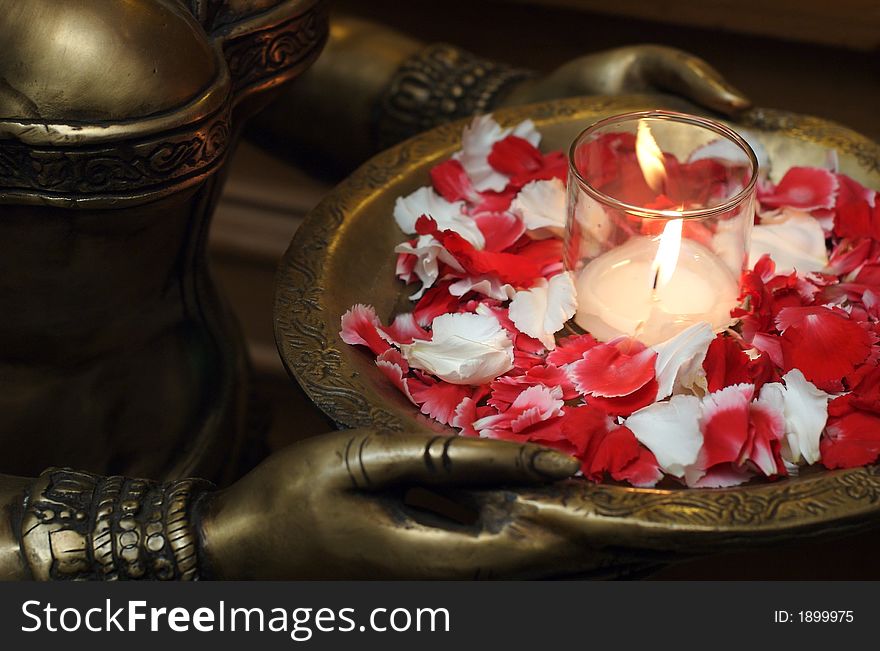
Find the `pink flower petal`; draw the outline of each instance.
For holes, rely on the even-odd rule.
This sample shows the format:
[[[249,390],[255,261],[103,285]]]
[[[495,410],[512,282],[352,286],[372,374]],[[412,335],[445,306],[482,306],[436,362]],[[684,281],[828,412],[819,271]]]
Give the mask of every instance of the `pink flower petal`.
[[[827,170],[813,167],[793,167],[788,170],[783,178],[771,193],[759,197],[761,203],[765,206],[773,208],[787,206],[804,210],[830,209],[834,207],[838,186],[838,181],[834,174]]]
[[[406,376],[409,371],[409,367],[402,355],[395,348],[390,348],[376,358],[376,364],[384,375],[415,405],[418,405],[411,392],[409,386],[409,380]]]
[[[754,393],[754,386],[749,384],[739,384],[724,388],[720,391],[710,394],[703,399],[703,412],[701,428],[703,433],[704,442],[698,465],[707,470],[719,464],[731,463],[739,464],[743,455],[743,450],[749,435],[750,404]]]
[[[422,413],[445,425],[452,425],[458,408],[465,399],[470,397],[473,390],[469,387],[443,382],[429,383],[411,387],[411,393],[415,402],[420,405]]]
[[[381,324],[372,306],[361,304],[356,304],[341,317],[341,327],[340,336],[345,343],[352,345],[363,345],[369,347],[374,354],[379,355],[390,348],[389,344],[384,340],[380,333]]]
[[[581,335],[574,335],[560,339],[557,343],[556,349],[550,352],[547,357],[547,362],[557,366],[562,367],[582,359],[584,354],[592,348],[598,345],[598,341],[588,333]]]
[[[526,388],[541,385],[552,389],[556,387],[562,389],[562,400],[571,400],[577,397],[577,393],[564,370],[552,365],[537,365],[530,368],[523,375],[503,376],[491,383],[492,394],[488,404],[501,411],[506,410]]]
[[[617,397],[630,395],[655,379],[655,361],[658,353],[633,339],[621,338],[608,343],[596,345],[585,352],[581,360],[569,365],[568,372],[576,388],[582,394],[600,397]]]
[[[525,227],[520,219],[508,212],[487,212],[478,214],[474,218],[478,227],[484,236],[485,244],[484,249],[488,251],[501,252],[509,248],[521,238],[525,231]]]
[[[400,313],[395,318],[393,322],[390,326],[381,328],[380,334],[384,333],[386,339],[391,343],[396,345],[412,343],[416,339],[421,339],[426,340],[431,338],[431,335],[417,323],[413,313]]]

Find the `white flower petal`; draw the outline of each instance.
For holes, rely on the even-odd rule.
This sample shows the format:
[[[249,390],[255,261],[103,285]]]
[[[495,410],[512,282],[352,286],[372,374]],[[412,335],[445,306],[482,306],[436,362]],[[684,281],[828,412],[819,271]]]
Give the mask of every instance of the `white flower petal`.
[[[769,254],[775,264],[777,274],[788,274],[795,270],[802,274],[823,270],[828,264],[824,232],[821,224],[808,213],[795,209],[786,207],[777,213],[762,216],[762,223],[755,226],[752,232],[749,265],[752,269],[762,255]]]
[[[655,403],[636,412],[624,421],[624,425],[632,431],[637,439],[653,453],[664,472],[677,477],[684,476],[686,468],[696,463],[703,441],[703,436],[700,429],[701,400],[695,396],[676,395],[666,402]]]
[[[702,366],[709,346],[715,335],[711,326],[706,322],[699,322],[684,330],[673,338],[651,347],[658,353],[655,365],[656,376],[659,386],[657,400],[665,399],[674,392],[688,392],[693,393],[695,388],[703,392],[707,390],[705,372]]]
[[[537,148],[541,138],[532,120],[526,120],[513,129],[504,129],[489,115],[482,115],[474,118],[470,125],[465,127],[462,137],[462,150],[455,154],[472,182],[475,189],[480,192],[491,190],[500,192],[505,189],[509,181],[508,177],[494,170],[488,163],[488,158],[494,144],[512,134],[524,139]]]
[[[512,342],[496,318],[478,314],[463,313],[459,314],[446,314],[436,317],[432,324],[432,341],[415,341],[401,346],[401,351],[411,367],[424,370],[450,383],[478,385],[492,380],[513,368],[514,358]]]
[[[511,212],[521,218],[527,230],[531,236],[541,239],[554,236],[561,237],[564,231],[566,220],[566,191],[564,183],[560,179],[533,181],[525,185],[516,196],[511,205]]]
[[[425,235],[418,238],[415,245],[405,242],[400,244],[393,250],[397,253],[408,253],[416,256],[417,260],[413,271],[422,283],[421,289],[409,298],[416,301],[423,295],[424,291],[434,285],[439,275],[439,262],[444,262],[459,271],[464,271],[454,257],[449,254],[439,241],[430,235]]]
[[[493,276],[480,276],[476,277],[468,277],[457,281],[449,286],[449,294],[460,297],[471,291],[474,291],[488,297],[502,302],[512,299],[515,294],[515,290],[513,286],[505,283],[503,285],[499,279]]]
[[[509,306],[509,317],[518,330],[529,336],[539,340],[551,351],[555,348],[554,336],[574,314],[577,308],[576,291],[571,276],[567,271],[554,276],[548,281],[543,279],[533,288],[516,292]]]
[[[465,213],[465,203],[460,201],[453,203],[447,201],[430,187],[422,187],[409,195],[396,199],[394,210],[394,217],[397,224],[404,233],[411,234],[416,233],[416,222],[422,215],[426,215],[434,219],[441,230],[453,230],[466,239],[478,249],[482,249],[485,244],[485,240],[474,219]]]
[[[827,422],[827,405],[831,396],[818,388],[806,379],[800,370],[794,368],[782,377],[785,384],[783,395],[788,462],[797,463],[802,460],[809,464],[814,464],[820,460],[819,440]],[[763,385],[762,395],[767,386]]]

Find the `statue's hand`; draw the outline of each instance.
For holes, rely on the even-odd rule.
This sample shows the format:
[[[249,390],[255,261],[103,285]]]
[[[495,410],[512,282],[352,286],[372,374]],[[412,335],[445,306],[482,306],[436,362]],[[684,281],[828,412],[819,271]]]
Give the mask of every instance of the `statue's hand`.
[[[538,484],[566,478],[579,468],[576,459],[538,446],[465,438],[349,430],[306,440],[273,455],[232,487],[212,496],[204,506],[203,537],[206,559],[217,578],[366,578],[381,577],[472,578],[478,576],[540,576],[560,571],[584,553],[573,541],[537,525],[532,513],[513,499],[477,500],[476,522],[464,525],[433,514],[420,516],[403,502],[406,486],[441,487]]]
[[[539,80],[528,83],[515,90],[506,100],[504,104],[519,104],[580,95],[612,95],[616,94],[662,92],[678,95],[707,108],[726,114],[732,115],[749,107],[751,103],[744,95],[724,80],[720,73],[700,58],[674,48],[656,45],[639,45],[619,48],[576,58]]]

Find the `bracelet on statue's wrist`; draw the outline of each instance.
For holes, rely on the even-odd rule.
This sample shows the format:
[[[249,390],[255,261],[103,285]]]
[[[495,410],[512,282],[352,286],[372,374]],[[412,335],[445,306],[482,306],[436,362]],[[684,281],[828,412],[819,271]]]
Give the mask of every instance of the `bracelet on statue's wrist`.
[[[384,148],[443,123],[492,110],[514,86],[533,77],[533,73],[480,58],[451,45],[436,44],[427,47],[404,61],[394,75],[377,103],[374,124],[374,140],[378,148]]]
[[[213,487],[208,481],[188,479],[161,484],[147,480],[100,476],[68,469],[51,468],[43,472],[31,486],[24,500],[21,525],[21,550],[33,578],[39,580],[122,580],[141,579],[164,580],[196,580],[201,578],[196,504],[201,496]]]

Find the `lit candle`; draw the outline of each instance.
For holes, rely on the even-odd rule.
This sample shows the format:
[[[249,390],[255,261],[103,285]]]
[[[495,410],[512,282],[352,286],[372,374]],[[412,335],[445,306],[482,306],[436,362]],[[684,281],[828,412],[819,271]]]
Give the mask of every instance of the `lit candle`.
[[[666,226],[660,238],[636,237],[594,259],[582,270],[577,282],[578,304],[575,322],[600,340],[606,341],[622,335],[634,336],[649,346],[664,341],[697,322],[706,320],[717,332],[731,324],[730,309],[736,305],[739,291],[737,279],[724,262],[704,246],[692,240],[680,238],[682,219],[672,219]]]
[[[720,256],[699,242],[682,236],[684,219],[680,211],[665,210],[658,212],[667,220],[660,236],[637,236],[587,262],[577,278],[578,304],[575,322],[600,340],[606,341],[622,335],[632,336],[649,345],[665,341],[697,322],[706,321],[718,332],[733,323],[729,312],[737,304],[740,280]],[[638,162],[647,185],[658,194],[663,194],[666,178],[663,155],[645,122],[639,122],[635,148]]]

